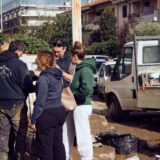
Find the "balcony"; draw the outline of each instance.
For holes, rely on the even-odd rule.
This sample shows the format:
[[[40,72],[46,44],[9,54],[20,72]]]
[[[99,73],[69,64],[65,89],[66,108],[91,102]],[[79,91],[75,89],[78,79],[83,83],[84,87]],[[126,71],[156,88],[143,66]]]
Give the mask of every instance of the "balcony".
[[[157,21],[158,19],[158,10],[154,10],[153,8],[149,7],[145,7],[143,11],[143,12],[140,13],[141,22],[142,21]]]

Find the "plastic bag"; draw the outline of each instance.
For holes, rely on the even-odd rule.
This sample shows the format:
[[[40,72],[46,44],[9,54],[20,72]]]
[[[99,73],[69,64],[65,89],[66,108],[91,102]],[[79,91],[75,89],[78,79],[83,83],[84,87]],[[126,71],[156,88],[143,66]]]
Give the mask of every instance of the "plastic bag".
[[[99,138],[101,138],[103,144],[109,145],[115,147],[116,153],[121,154],[128,154],[138,152],[138,147],[139,139],[137,137],[133,136],[132,135],[128,133],[124,133],[118,132],[114,130],[110,130],[108,131],[100,132],[98,135]]]

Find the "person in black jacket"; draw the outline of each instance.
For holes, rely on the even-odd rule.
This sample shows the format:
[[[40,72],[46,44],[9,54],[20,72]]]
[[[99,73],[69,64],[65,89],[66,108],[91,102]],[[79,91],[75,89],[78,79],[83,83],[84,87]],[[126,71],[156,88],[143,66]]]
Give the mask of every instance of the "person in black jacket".
[[[53,49],[53,54],[55,55],[56,59],[56,67],[60,69],[61,69],[61,70],[63,73],[63,75],[66,81],[71,82],[71,81],[73,77],[74,71],[76,66],[71,63],[70,57],[68,53],[66,51],[67,47],[66,49],[66,45],[65,43],[62,39],[58,39],[54,41],[53,44],[52,51]]]
[[[52,52],[46,51],[42,51],[37,54],[37,60],[36,60],[38,68],[42,70],[42,71],[36,85],[36,99],[34,103],[34,108],[33,113],[31,119],[31,126],[32,128],[37,130],[37,140],[38,157],[42,160],[65,160],[65,151],[64,146],[62,140],[62,127],[65,120],[66,114],[65,108],[63,106],[61,102],[62,87],[63,88],[68,87],[68,83],[65,82],[63,78],[63,74],[61,70],[59,68],[55,68],[54,62],[55,60],[54,56]]]
[[[27,111],[27,107],[25,102],[27,97],[28,93],[33,92],[35,91],[35,87],[32,83],[32,78],[26,64],[20,60],[19,59],[20,56],[25,52],[26,48],[25,44],[22,41],[18,40],[17,40],[10,42],[9,49],[1,53],[0,54],[0,159],[3,160],[8,160],[8,154],[9,150],[8,146],[10,129],[13,128],[14,133],[16,141],[15,147],[15,151],[17,154],[17,158],[21,160],[23,159],[24,160],[23,155],[24,157],[25,150],[26,134],[28,126]]]

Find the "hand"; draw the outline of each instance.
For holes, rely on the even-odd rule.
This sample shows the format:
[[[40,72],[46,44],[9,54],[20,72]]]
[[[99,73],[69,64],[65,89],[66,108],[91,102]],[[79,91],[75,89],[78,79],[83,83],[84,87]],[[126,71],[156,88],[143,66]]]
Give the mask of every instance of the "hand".
[[[30,126],[32,130],[33,129],[35,131],[36,131],[36,127],[35,124],[31,124]]]
[[[35,76],[39,77],[41,72],[42,71],[34,71]]]
[[[55,67],[61,70],[62,69],[58,66],[60,65],[54,64]]]

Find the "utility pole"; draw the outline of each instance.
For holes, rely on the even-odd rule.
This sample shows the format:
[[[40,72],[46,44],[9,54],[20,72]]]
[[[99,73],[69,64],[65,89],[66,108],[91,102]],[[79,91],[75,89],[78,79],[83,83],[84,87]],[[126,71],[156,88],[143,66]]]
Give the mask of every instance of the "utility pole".
[[[3,18],[2,5],[2,0],[0,0],[1,1],[0,4],[0,8],[1,20],[1,25],[0,32],[3,32]]]
[[[82,42],[82,34],[81,19],[81,0],[72,0],[72,30],[73,44],[75,41],[79,41]]]

